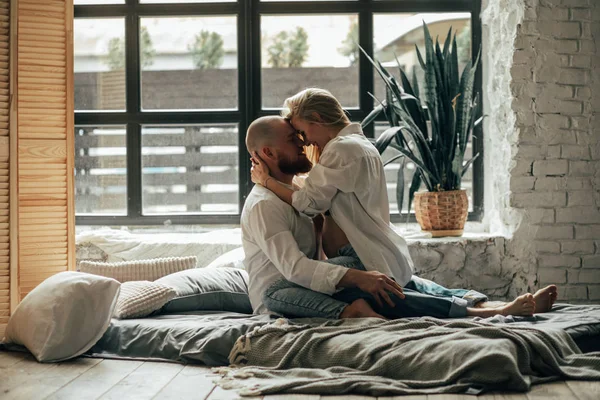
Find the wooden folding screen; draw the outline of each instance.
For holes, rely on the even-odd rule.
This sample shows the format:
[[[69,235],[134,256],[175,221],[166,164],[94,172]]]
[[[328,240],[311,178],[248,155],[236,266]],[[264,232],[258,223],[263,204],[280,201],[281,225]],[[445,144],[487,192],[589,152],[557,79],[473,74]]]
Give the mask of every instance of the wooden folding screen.
[[[74,158],[73,95],[73,0],[13,0],[11,6],[10,119],[10,307],[13,311],[19,301],[39,283],[53,274],[73,268],[75,264],[74,231],[73,164]],[[0,288],[0,297],[4,292]]]
[[[3,335],[4,327],[8,320],[10,312],[9,292],[10,288],[9,239],[9,152],[10,147],[9,130],[9,116],[10,104],[9,82],[10,78],[9,69],[10,35],[10,0],[0,0],[0,339]]]

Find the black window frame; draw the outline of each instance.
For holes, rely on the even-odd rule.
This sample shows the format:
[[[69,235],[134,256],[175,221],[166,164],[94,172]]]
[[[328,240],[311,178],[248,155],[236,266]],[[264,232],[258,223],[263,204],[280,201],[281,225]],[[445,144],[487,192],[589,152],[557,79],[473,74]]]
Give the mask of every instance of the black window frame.
[[[373,15],[382,13],[423,12],[470,12],[473,56],[481,49],[481,0],[373,0],[273,2],[261,2],[257,0],[239,0],[235,2],[217,3],[143,4],[135,0],[125,0],[125,4],[113,5],[74,5],[74,18],[120,17],[125,19],[126,67],[126,108],[125,112],[75,111],[75,125],[103,126],[108,125],[126,125],[127,167],[127,215],[76,215],[76,225],[162,225],[168,220],[172,224],[239,224],[241,210],[245,200],[253,185],[250,179],[250,161],[244,145],[247,126],[258,117],[277,114],[278,109],[262,109],[261,82],[261,39],[260,19],[262,15],[315,14],[358,14],[359,30],[359,43],[369,55],[373,55]],[[238,86],[238,110],[168,111],[141,111],[141,72],[139,62],[139,26],[141,17],[196,16],[212,16],[237,16]],[[188,214],[142,215],[142,202],[141,127],[147,124],[200,124],[205,123],[238,123],[239,166],[238,170],[239,194],[239,214]],[[473,208],[468,217],[468,221],[481,221],[483,214],[483,133],[481,128],[477,128],[473,138],[473,153],[481,153],[473,165]],[[373,101],[369,94],[374,92],[373,68],[362,53],[359,62],[359,107],[346,109],[354,121],[362,120],[373,108]],[[476,91],[482,92],[481,62],[476,74]],[[392,214],[392,222],[406,222],[406,214]],[[372,123],[364,132],[369,137],[373,137],[374,128]],[[412,213],[408,221],[416,221]]]

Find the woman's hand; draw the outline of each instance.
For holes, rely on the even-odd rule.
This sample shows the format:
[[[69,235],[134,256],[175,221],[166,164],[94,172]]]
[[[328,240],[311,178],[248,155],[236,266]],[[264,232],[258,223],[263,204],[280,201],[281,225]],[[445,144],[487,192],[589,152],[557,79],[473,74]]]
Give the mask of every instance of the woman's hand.
[[[361,279],[357,281],[356,286],[363,291],[372,295],[380,306],[383,306],[382,298],[390,307],[395,307],[394,303],[391,299],[388,293],[389,292],[401,299],[405,298],[401,286],[395,281],[383,273],[376,271],[362,271]]]
[[[270,177],[270,172],[268,167],[260,157],[256,151],[251,158],[252,165],[251,172],[251,179],[253,183],[262,185],[266,187],[266,182]]]

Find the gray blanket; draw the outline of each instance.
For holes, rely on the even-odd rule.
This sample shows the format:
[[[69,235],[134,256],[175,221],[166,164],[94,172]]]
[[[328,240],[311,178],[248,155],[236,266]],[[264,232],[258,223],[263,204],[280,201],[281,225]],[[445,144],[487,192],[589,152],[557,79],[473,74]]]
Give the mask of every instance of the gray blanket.
[[[356,393],[374,396],[425,393],[465,393],[476,394],[483,391],[498,390],[528,391],[531,385],[558,379],[577,379],[600,380],[600,352],[582,354],[569,335],[560,329],[547,329],[543,331],[528,327],[493,324],[487,321],[440,320],[429,317],[413,320],[384,321],[371,319],[329,321],[318,326],[290,324],[284,319],[255,329],[239,338],[230,354],[230,362],[241,368],[219,368],[214,370],[224,376],[218,383],[225,388],[241,388],[241,395],[262,395],[275,393],[332,394]]]

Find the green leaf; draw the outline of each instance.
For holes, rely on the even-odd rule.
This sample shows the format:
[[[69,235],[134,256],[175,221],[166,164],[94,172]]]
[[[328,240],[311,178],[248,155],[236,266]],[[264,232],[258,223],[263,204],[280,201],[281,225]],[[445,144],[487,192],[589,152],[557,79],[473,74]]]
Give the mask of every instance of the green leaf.
[[[422,182],[421,173],[419,170],[416,170],[413,176],[413,177],[409,191],[408,207],[407,214],[410,214],[411,208],[414,198],[415,193],[419,190],[420,187]]]
[[[384,107],[381,103],[371,111],[361,122],[361,126],[363,129],[368,126],[371,122],[375,121],[378,115],[383,111],[384,111]]]
[[[390,143],[402,128],[400,127],[392,127],[385,130],[376,140],[375,146],[380,154],[381,154],[386,150]]]
[[[416,72],[416,67],[413,67],[412,72],[412,86],[414,93],[415,97],[420,98],[418,80]]]
[[[479,154],[478,152],[475,156],[466,162],[462,169],[461,176],[460,174],[461,178],[468,170],[468,169],[473,162],[478,158]]]
[[[426,65],[424,61],[420,51],[417,45],[415,43],[415,48],[419,63],[422,69],[424,70],[426,69]]]
[[[396,199],[398,206],[399,212],[401,213],[403,201],[404,201],[404,185],[405,187],[404,173],[406,158],[403,158],[400,164],[397,175]]]

